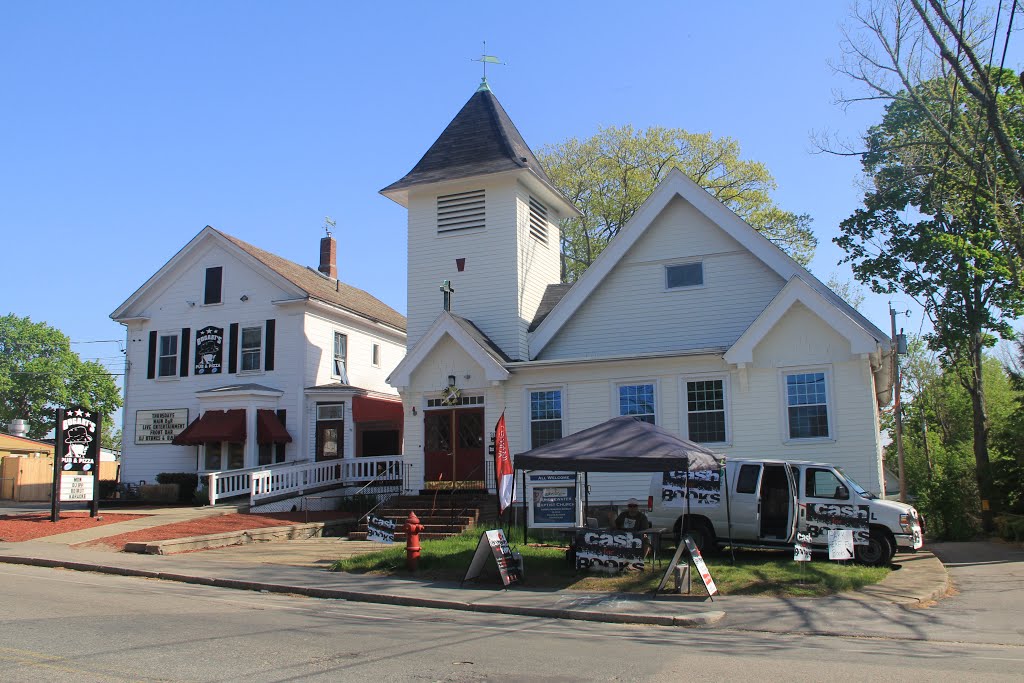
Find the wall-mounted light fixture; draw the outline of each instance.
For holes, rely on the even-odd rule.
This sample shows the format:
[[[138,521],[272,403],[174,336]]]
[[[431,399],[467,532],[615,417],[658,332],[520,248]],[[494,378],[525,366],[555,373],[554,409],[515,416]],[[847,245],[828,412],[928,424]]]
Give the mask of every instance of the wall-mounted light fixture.
[[[448,379],[448,386],[453,388],[456,384],[456,377],[453,375],[449,375],[447,379]]]
[[[197,304],[196,303],[195,301],[187,301],[188,306],[193,307]]]
[[[243,294],[240,298],[240,301],[244,302],[248,301],[248,297],[247,294]]]
[[[416,416],[417,414],[417,410],[415,406],[412,406],[412,409],[411,409],[413,416]]]

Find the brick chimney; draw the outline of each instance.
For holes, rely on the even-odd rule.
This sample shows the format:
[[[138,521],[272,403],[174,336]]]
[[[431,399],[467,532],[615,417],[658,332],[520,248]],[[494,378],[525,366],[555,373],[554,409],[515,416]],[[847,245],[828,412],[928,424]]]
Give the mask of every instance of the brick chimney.
[[[338,275],[336,261],[336,240],[332,237],[329,231],[326,237],[321,238],[320,245],[320,263],[318,270],[325,275],[336,280]]]

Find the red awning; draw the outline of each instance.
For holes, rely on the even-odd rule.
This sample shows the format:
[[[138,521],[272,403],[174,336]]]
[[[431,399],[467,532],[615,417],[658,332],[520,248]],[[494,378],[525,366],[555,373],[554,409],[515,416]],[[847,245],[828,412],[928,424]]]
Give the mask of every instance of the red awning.
[[[257,440],[259,444],[282,443],[288,443],[292,441],[292,438],[280,420],[277,414],[273,410],[263,409],[257,410]]]
[[[216,441],[241,442],[246,441],[246,412],[243,408],[225,411],[215,410],[207,411],[194,421],[171,442],[176,445],[199,445],[203,443]]]
[[[353,396],[353,418],[356,423],[380,421],[402,424],[404,420],[402,402],[362,396]]]

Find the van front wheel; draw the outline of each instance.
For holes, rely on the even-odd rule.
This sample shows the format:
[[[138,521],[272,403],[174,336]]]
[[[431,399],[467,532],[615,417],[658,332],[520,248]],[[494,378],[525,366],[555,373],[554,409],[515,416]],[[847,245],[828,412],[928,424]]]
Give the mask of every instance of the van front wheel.
[[[887,535],[882,531],[875,529],[871,529],[867,545],[855,545],[855,557],[860,563],[871,566],[882,566],[889,563],[894,554],[894,549]]]

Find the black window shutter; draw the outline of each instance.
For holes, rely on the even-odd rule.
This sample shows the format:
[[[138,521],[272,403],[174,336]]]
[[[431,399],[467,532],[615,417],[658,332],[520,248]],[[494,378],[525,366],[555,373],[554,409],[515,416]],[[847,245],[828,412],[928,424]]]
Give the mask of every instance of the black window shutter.
[[[157,331],[151,331],[149,334],[148,357],[147,368],[147,379],[155,379],[157,346]]]
[[[275,461],[278,463],[284,462],[286,458],[286,443],[278,443],[274,445],[276,450]],[[276,412],[278,418],[282,425],[286,427],[286,421],[287,409],[278,409]]]
[[[274,371],[275,342],[275,331],[276,323],[274,319],[270,319],[266,321],[265,330],[266,337],[264,367],[266,371]]]
[[[204,304],[216,304],[222,302],[222,267],[211,267],[206,269],[205,287],[204,296]]]
[[[231,323],[229,329],[229,342],[228,365],[228,373],[236,373],[237,369],[237,351],[239,328],[238,323]]]
[[[180,354],[179,377],[187,377],[189,374],[189,357],[191,328],[181,328]]]

